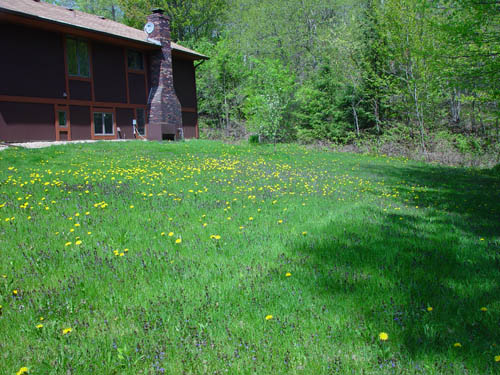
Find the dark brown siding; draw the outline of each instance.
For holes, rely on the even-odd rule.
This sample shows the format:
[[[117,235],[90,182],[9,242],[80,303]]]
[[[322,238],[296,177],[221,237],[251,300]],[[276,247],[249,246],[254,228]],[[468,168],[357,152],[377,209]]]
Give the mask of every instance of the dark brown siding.
[[[146,104],[146,91],[145,84],[144,75],[140,74],[128,73],[129,81],[130,103],[135,104]]]
[[[116,122],[118,127],[120,127],[121,131],[122,138],[129,139],[134,139],[132,121],[134,118],[134,109],[128,109],[116,108]]]
[[[9,24],[1,23],[0,28],[0,95],[25,96],[48,98],[62,98],[65,90],[65,75],[64,58],[62,37],[58,34]]]
[[[188,112],[183,112],[182,115],[183,126],[184,136],[186,138],[195,138],[196,136],[196,127],[197,115],[196,113]]]
[[[71,136],[72,140],[80,140],[91,139],[91,126],[90,111],[90,107],[80,106],[70,106],[71,132]]]
[[[6,102],[0,102],[0,140],[11,142],[31,140],[55,140],[55,117],[54,106],[49,104],[16,103]]]
[[[83,81],[75,80],[69,80],[69,84],[70,98],[74,100],[89,100],[89,102],[92,98],[91,89],[91,84],[92,83]]]
[[[111,45],[107,45],[96,43],[92,46],[94,83],[95,100],[103,102],[113,102],[126,103],[126,82],[124,56],[123,48]]]
[[[192,61],[184,60],[173,58],[173,66],[174,86],[176,94],[180,102],[182,107],[196,107],[196,98],[195,75],[194,67]]]

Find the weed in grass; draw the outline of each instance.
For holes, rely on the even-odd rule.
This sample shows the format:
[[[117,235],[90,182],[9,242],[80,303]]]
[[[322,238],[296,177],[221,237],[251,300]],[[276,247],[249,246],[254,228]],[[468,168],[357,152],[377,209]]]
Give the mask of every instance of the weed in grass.
[[[422,374],[492,374],[500,372],[498,330],[500,319],[500,180],[489,172],[426,165],[401,159],[312,151],[296,146],[236,146],[214,142],[194,141],[181,143],[146,143],[142,142],[77,144],[37,150],[9,149],[0,154],[0,373],[61,374],[190,374],[213,373],[270,374]]]

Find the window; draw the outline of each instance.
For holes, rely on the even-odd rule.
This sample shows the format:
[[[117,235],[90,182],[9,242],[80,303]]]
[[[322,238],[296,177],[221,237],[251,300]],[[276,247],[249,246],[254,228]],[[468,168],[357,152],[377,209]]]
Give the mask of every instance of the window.
[[[128,50],[128,67],[129,69],[142,70],[144,69],[143,61],[143,57],[142,53],[138,52],[139,51]]]
[[[137,117],[137,130],[140,136],[145,136],[145,110],[143,109],[138,108],[136,111]]]
[[[113,118],[113,114],[109,113],[95,112],[94,115],[94,135],[114,135]]]
[[[62,127],[67,127],[67,124],[66,111],[58,111],[58,118],[59,126]]]
[[[88,45],[87,42],[77,39],[71,38],[67,38],[66,43],[67,58],[68,68],[68,74],[72,76],[85,77],[90,77]]]

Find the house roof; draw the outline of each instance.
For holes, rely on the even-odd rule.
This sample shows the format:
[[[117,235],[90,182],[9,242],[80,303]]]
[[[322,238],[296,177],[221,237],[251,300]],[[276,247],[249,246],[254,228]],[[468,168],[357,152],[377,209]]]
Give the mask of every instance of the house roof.
[[[0,0],[0,12],[6,12],[37,19],[104,34],[141,43],[150,46],[158,46],[160,43],[149,38],[145,32],[105,18],[76,10],[63,7],[35,0]],[[171,42],[172,50],[186,54],[198,59],[207,59],[207,56],[173,42]]]

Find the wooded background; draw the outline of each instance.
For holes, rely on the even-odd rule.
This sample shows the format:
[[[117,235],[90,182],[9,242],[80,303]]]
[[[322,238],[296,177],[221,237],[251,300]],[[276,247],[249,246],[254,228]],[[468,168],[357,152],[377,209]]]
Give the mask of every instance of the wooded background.
[[[270,141],[326,142],[336,145],[366,146],[376,151],[397,154],[433,154],[437,155],[470,154],[480,155],[491,163],[498,162],[500,146],[499,104],[500,96],[500,0],[150,0],[52,0],[51,2],[104,16],[141,29],[151,9],[160,6],[172,18],[172,39],[209,56],[210,60],[196,68],[201,126],[206,136],[241,137],[253,132]]]

